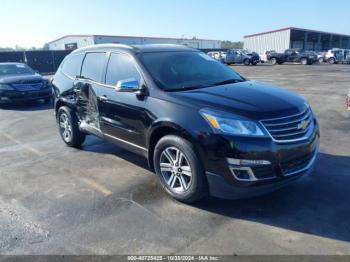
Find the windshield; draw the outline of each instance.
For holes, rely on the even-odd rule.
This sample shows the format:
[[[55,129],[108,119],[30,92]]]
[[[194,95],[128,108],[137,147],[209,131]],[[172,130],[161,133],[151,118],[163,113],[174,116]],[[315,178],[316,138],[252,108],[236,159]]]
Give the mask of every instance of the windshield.
[[[0,64],[0,76],[19,75],[34,75],[35,73],[32,69],[27,66],[23,64]]]
[[[205,54],[200,52],[158,52],[156,53],[145,53],[139,54],[139,58],[156,83],[164,90],[171,91],[185,89],[193,89],[217,85],[221,83],[231,83],[245,81],[240,75],[228,67],[217,61]]]

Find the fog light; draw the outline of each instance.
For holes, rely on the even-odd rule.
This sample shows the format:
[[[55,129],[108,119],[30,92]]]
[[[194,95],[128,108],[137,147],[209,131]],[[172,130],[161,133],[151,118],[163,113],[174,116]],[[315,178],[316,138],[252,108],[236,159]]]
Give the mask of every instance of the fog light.
[[[266,165],[270,165],[271,163],[270,161],[264,160],[252,160],[240,159],[228,158],[226,159],[228,163],[228,164],[232,165],[247,166]]]
[[[235,179],[239,181],[256,181],[259,180],[255,177],[253,172],[250,167],[231,167],[230,169]]]

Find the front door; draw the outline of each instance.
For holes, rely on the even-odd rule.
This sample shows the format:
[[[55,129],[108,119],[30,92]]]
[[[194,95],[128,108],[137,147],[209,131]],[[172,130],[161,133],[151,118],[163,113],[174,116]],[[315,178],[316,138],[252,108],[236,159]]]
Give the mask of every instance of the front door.
[[[135,147],[145,147],[145,131],[149,123],[148,123],[145,110],[145,105],[147,102],[147,97],[138,95],[132,92],[125,92],[119,91],[115,88],[118,81],[134,78],[138,81],[140,86],[142,83],[142,78],[133,59],[130,55],[121,53],[111,53],[108,63],[106,74],[105,85],[106,87],[100,95],[104,97],[104,102],[100,108],[100,123],[102,132],[108,137],[115,139]]]

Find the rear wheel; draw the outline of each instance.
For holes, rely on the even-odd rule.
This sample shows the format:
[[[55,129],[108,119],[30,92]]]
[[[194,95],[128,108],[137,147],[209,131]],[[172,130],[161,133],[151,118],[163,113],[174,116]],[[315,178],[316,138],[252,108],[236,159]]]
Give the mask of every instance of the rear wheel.
[[[78,120],[76,116],[73,111],[69,108],[65,106],[61,107],[60,107],[57,114],[59,126],[59,132],[62,139],[68,146],[75,147],[79,147],[85,141],[86,135],[79,130],[78,124]]]
[[[201,161],[196,153],[193,145],[189,141],[179,136],[173,135],[169,135],[160,139],[155,148],[154,155],[154,162],[155,170],[160,179],[162,187],[164,188],[166,192],[174,198],[182,202],[191,203],[198,201],[207,195],[207,183]]]
[[[249,66],[250,64],[250,63],[249,59],[245,59],[243,62],[245,66]]]

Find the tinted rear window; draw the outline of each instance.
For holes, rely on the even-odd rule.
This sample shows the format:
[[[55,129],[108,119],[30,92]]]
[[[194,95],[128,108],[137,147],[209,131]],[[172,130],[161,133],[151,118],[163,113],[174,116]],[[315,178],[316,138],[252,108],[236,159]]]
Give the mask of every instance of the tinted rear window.
[[[84,55],[85,54],[79,54],[75,55],[71,55],[66,58],[63,63],[61,68],[62,72],[69,76],[73,78],[80,75],[81,66]]]
[[[82,68],[81,76],[87,79],[94,80],[92,81],[102,82],[102,77],[105,63],[106,59],[106,54],[104,53],[87,53],[84,60]]]

